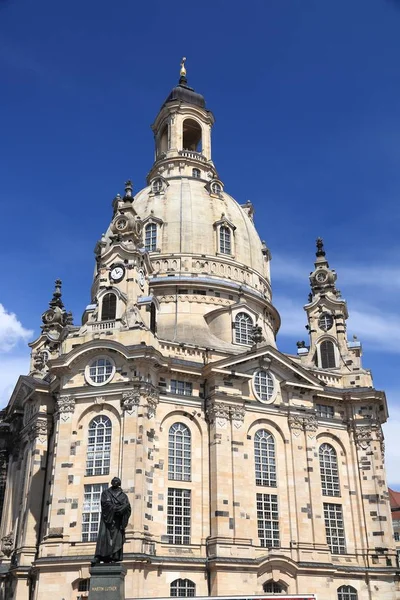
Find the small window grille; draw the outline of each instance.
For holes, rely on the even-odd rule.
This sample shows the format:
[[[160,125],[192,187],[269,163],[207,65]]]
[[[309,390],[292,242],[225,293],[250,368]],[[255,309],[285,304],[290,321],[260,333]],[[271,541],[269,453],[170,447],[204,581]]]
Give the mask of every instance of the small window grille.
[[[346,585],[339,587],[337,591],[337,599],[340,600],[357,600],[358,596],[357,594],[357,590],[351,586],[347,585]]]
[[[191,477],[191,433],[187,426],[182,423],[175,423],[170,427],[169,434],[168,470],[168,478],[171,480],[190,481]]]
[[[340,496],[340,491],[338,467],[337,456],[335,449],[330,444],[324,443],[319,447],[319,457],[322,492],[323,496]]]
[[[171,393],[181,395],[191,396],[192,394],[192,383],[178,380],[171,380],[170,385],[170,389]]]
[[[187,579],[177,579],[171,583],[170,588],[170,597],[194,597],[196,588],[195,583]]]
[[[276,487],[276,469],[275,446],[275,442],[271,433],[263,429],[256,432],[254,439],[255,463],[255,468],[256,486],[263,486]]]
[[[102,305],[101,321],[114,320],[116,317],[116,311],[117,299],[115,293],[107,293],[103,298]]]
[[[261,547],[266,547],[268,548],[280,546],[279,535],[279,520],[277,495],[273,494],[268,494],[256,493],[257,505],[257,519],[258,535]]]
[[[170,488],[168,490],[167,513],[167,536],[169,544],[174,544],[185,545],[190,544],[191,522],[191,495],[190,490]]]
[[[400,539],[400,533],[397,531],[395,531],[394,534],[394,539],[395,541],[399,541]]]
[[[89,585],[90,579],[88,578],[84,579],[79,580],[78,587],[78,591],[81,592],[85,592],[89,591]]]
[[[320,345],[321,363],[321,368],[334,368],[336,367],[334,343],[328,340],[324,340]]]
[[[329,546],[332,554],[346,554],[346,549],[343,517],[342,510],[342,506],[338,504],[324,503],[324,516],[326,533],[327,543]]]
[[[248,314],[241,312],[236,315],[235,320],[235,342],[248,345],[252,343],[253,320]]]
[[[84,485],[84,499],[82,517],[82,542],[91,542],[96,541],[100,522],[101,508],[101,495],[104,490],[108,488],[107,482],[102,484]]]
[[[157,227],[155,223],[149,223],[145,228],[145,248],[148,252],[152,252],[156,251],[157,247]]]
[[[221,226],[219,231],[220,235],[220,253],[227,254],[231,254],[231,231],[228,227],[224,226]]]
[[[199,169],[195,168],[192,169],[192,174],[193,178],[199,178],[201,177],[201,173]]]
[[[263,586],[263,589],[264,593],[277,594],[283,593],[286,592],[286,588],[285,588],[280,584],[273,581],[268,581],[270,582],[266,582]]]

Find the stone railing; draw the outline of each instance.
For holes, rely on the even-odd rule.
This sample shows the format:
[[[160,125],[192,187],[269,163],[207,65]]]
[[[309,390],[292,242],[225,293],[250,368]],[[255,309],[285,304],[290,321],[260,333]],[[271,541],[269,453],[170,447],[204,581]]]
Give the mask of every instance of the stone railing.
[[[91,331],[97,331],[110,330],[115,329],[116,325],[116,321],[114,320],[107,320],[109,321],[104,321],[96,322],[88,324]]]
[[[196,160],[202,162],[207,162],[207,160],[205,156],[204,156],[200,153],[195,151],[185,150],[181,150],[180,152],[179,150],[179,155],[183,157]]]

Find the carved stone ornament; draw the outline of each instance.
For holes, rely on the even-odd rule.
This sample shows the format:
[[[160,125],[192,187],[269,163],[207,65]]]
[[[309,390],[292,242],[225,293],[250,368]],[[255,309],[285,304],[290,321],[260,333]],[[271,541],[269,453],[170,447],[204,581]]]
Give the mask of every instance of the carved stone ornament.
[[[75,400],[72,396],[68,395],[63,395],[58,398],[56,402],[56,415],[60,414],[66,417],[74,413],[75,407]]]
[[[218,424],[223,427],[230,415],[230,406],[221,402],[212,402],[208,401],[206,408],[206,417],[209,423],[211,424],[218,420]]]
[[[303,418],[297,415],[289,415],[288,419],[289,427],[291,428],[292,432],[295,436],[299,436],[301,431],[303,430]]]
[[[46,440],[48,430],[47,421],[42,420],[38,420],[33,423],[29,429],[29,436],[30,440],[34,440],[34,439],[38,438],[42,441]]]
[[[123,411],[132,412],[135,407],[139,405],[140,401],[140,390],[131,390],[122,394],[121,403],[121,408]]]
[[[372,440],[372,431],[371,427],[363,426],[365,427],[357,427],[354,432],[355,438],[356,443],[358,447],[364,450],[369,447]]]
[[[303,419],[304,427],[307,433],[310,438],[314,437],[314,436],[318,429],[318,423],[317,419],[313,416],[309,415],[311,416],[305,416]]]
[[[230,414],[234,427],[238,429],[241,427],[244,421],[245,414],[245,410],[244,406],[232,406],[230,409]]]
[[[12,554],[14,547],[14,536],[13,532],[10,532],[10,533],[4,536],[1,540],[1,550],[4,555],[8,557]]]

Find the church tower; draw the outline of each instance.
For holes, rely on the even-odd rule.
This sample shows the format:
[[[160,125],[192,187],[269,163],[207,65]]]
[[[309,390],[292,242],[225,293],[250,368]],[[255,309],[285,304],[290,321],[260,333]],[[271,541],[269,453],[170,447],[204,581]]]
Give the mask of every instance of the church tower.
[[[124,546],[125,590],[126,599],[147,598],[317,593],[319,600],[392,600],[398,583],[384,462],[384,443],[381,425],[387,418],[386,394],[374,389],[370,372],[361,366],[361,344],[346,339],[347,306],[336,287],[336,273],[330,268],[319,238],[309,300],[305,307],[310,341],[299,342],[297,356],[280,352],[275,339],[281,322],[272,300],[269,250],[256,231],[253,204],[236,202],[219,176],[211,156],[211,135],[214,119],[202,96],[189,86],[183,59],[178,83],[167,97],[154,121],[155,156],[144,188],[136,191],[130,179],[112,202],[109,225],[95,245],[95,269],[80,323],[75,323],[63,304],[59,279],[48,309],[43,313],[41,333],[33,343],[30,372],[19,379],[0,421],[0,493],[1,517],[0,598],[18,600],[84,600],[90,587],[90,564],[94,554],[100,517],[100,497],[114,476],[118,476],[133,508]]]

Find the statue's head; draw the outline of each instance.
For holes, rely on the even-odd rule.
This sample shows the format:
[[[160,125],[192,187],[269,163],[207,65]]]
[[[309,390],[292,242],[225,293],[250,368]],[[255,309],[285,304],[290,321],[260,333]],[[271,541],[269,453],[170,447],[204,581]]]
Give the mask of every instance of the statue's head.
[[[113,488],[117,488],[121,486],[121,481],[118,477],[114,477],[111,482],[112,489]]]

